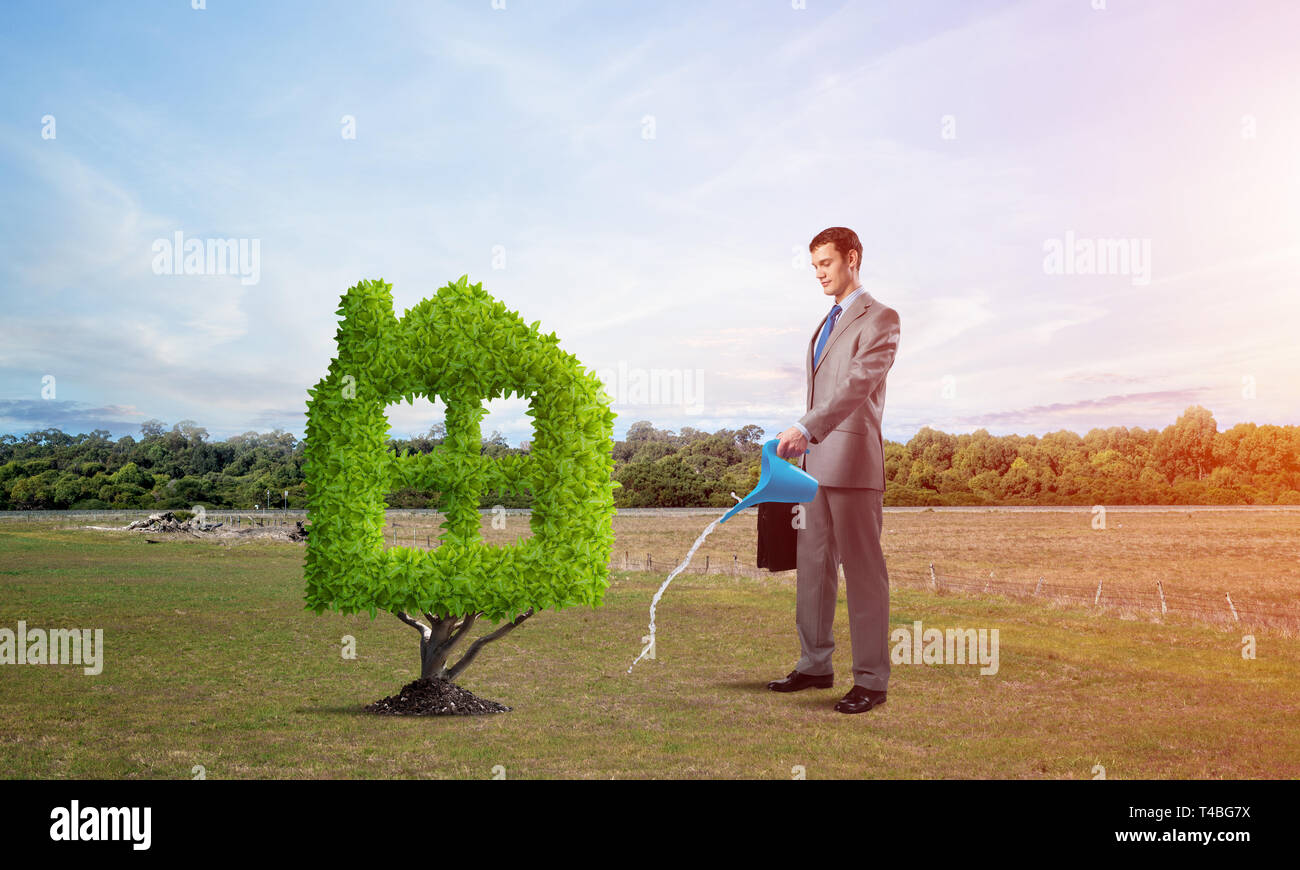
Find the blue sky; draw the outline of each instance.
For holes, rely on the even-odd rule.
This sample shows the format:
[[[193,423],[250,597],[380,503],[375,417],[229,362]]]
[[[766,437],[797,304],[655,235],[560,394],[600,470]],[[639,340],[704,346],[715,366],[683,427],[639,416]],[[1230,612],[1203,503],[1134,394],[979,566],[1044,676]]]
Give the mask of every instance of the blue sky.
[[[661,2],[353,3],[173,3],[8,3],[0,37],[0,433],[46,428],[136,434],[143,419],[196,420],[215,436],[279,427],[301,435],[306,394],[329,365],[339,295],[364,277],[392,282],[398,313],[465,273],[595,370],[685,374],[698,389],[652,405],[615,392],[618,438],[634,420],[711,430],[757,423],[774,436],[804,412],[803,349],[829,305],[806,262],[808,240],[827,225],[852,226],[864,241],[866,289],[901,313],[902,339],[888,388],[884,436],[905,441],[920,427],[1026,433],[1116,425],[1165,427],[1191,403],[1211,408],[1219,422],[1300,423],[1300,100],[1297,4],[1064,0],[1021,2]],[[156,274],[154,243],[183,238],[257,240],[257,283],[232,275]],[[1052,274],[1044,251],[1063,239],[1131,243],[1150,258],[1117,274]],[[494,400],[482,430],[499,429],[513,445],[529,435],[524,400]],[[391,409],[395,434],[421,433],[442,416],[437,401]]]

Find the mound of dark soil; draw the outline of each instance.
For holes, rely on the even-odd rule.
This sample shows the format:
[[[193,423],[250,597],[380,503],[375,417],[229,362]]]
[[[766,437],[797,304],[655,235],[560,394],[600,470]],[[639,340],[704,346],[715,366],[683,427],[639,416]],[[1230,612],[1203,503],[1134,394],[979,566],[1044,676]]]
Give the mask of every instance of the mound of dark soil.
[[[476,715],[511,711],[510,707],[494,701],[479,698],[471,692],[443,679],[422,678],[405,685],[399,694],[385,698],[365,706],[367,712],[391,715]]]

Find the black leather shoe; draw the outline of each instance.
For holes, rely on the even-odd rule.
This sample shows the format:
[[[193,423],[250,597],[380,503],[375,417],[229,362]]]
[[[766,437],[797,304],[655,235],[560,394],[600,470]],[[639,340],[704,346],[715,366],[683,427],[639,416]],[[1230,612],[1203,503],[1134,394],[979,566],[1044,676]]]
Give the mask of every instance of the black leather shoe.
[[[835,710],[842,713],[851,714],[866,712],[886,702],[886,691],[880,690],[871,690],[855,685],[835,706]]]
[[[833,674],[813,676],[794,670],[786,678],[769,682],[766,686],[771,690],[781,692],[789,692],[798,691],[808,688],[833,688],[834,684]]]

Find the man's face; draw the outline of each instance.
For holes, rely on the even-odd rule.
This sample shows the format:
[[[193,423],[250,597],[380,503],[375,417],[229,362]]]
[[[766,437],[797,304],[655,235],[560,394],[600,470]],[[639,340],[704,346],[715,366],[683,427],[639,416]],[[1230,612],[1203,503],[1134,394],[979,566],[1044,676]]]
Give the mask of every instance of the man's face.
[[[850,270],[849,262],[838,251],[834,243],[827,243],[820,246],[812,252],[812,264],[825,294],[838,298],[856,289],[856,279]],[[856,251],[849,253],[856,265]]]

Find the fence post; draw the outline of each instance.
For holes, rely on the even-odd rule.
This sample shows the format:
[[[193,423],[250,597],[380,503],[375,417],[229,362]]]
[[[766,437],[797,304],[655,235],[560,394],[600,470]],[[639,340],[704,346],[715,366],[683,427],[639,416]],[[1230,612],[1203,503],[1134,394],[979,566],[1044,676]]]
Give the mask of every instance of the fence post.
[[[1094,600],[1094,607],[1098,604],[1102,588],[1102,582],[1103,581],[1099,580]]]
[[[706,559],[704,573],[709,573],[709,566],[710,558],[706,553]]]
[[[623,569],[626,570],[628,569],[629,561],[629,553],[626,549],[623,562]]]
[[[647,553],[647,571],[653,571],[653,563],[651,554]]]
[[[1238,614],[1232,601],[1229,593],[1225,593],[1225,596],[1235,622],[1239,622]]]
[[[733,578],[737,573],[737,563],[738,555],[733,553],[733,559],[732,572]]]
[[[933,563],[932,561],[929,565],[929,586],[932,591],[937,591],[937,584],[935,571]]]
[[[1040,576],[1036,584],[1034,591],[1034,596],[1038,596],[1042,583],[1044,577]]]
[[[986,580],[985,591],[984,589],[985,594],[989,593],[991,585],[991,580],[995,571],[991,570],[987,579]]]
[[[1167,613],[1167,609],[1166,600],[1164,595],[1161,581],[1157,579],[1157,586],[1159,594],[1161,611],[1162,615]]]

